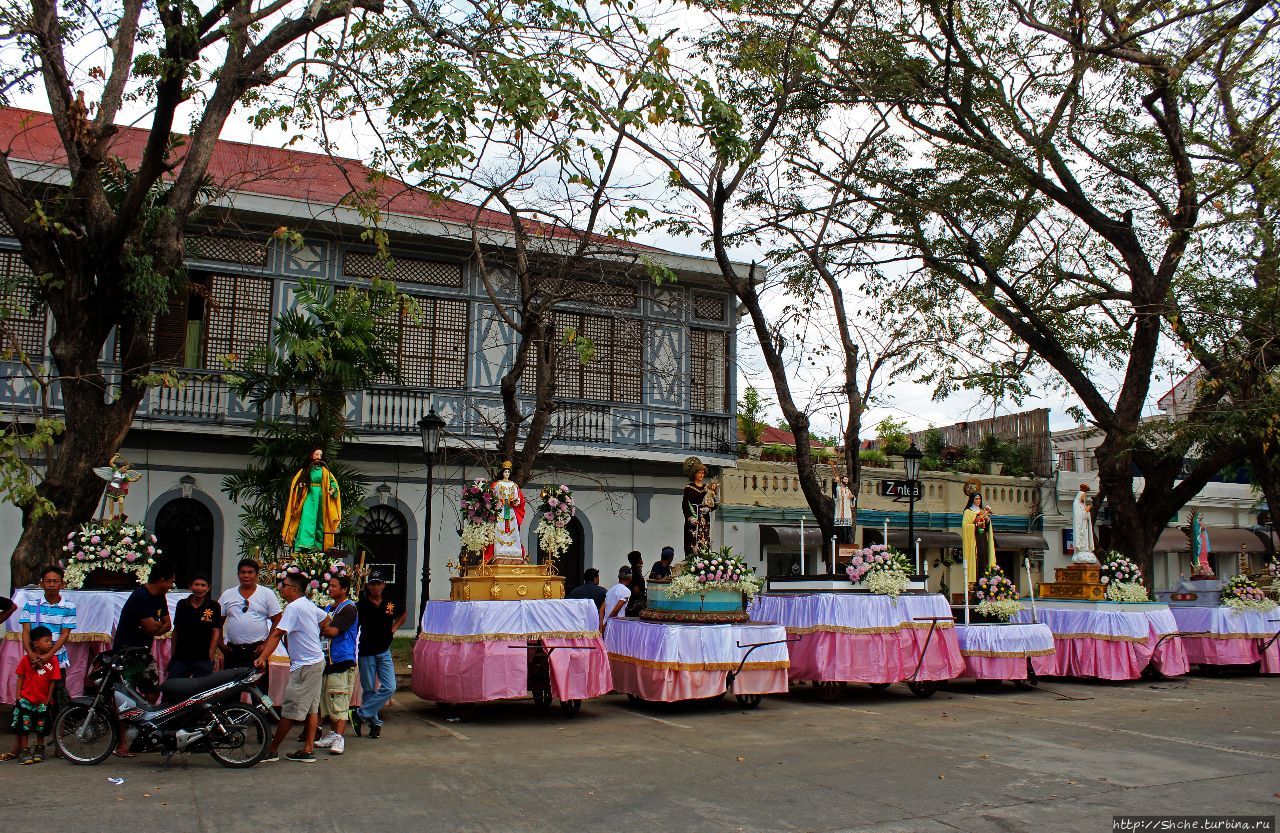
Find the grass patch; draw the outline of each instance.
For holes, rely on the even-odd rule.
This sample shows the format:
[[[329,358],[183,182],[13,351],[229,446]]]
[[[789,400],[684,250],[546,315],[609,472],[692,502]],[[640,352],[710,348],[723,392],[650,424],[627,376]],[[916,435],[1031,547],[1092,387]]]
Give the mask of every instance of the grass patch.
[[[416,637],[406,636],[397,636],[392,639],[391,650],[396,673],[408,673],[412,662],[413,644]]]

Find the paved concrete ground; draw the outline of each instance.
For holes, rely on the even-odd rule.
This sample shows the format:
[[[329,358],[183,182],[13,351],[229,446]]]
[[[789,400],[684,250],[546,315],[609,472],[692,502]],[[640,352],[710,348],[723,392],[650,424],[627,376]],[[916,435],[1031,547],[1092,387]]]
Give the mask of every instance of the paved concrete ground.
[[[1082,831],[1109,831],[1112,814],[1201,813],[1276,815],[1280,805],[1280,678],[1197,678],[1120,686],[1048,682],[1049,688],[1080,700],[1062,700],[1045,690],[981,694],[962,684],[920,701],[898,685],[882,693],[860,687],[836,704],[818,702],[808,686],[766,701],[757,711],[743,711],[730,702],[638,710],[616,695],[589,702],[575,720],[538,712],[530,701],[489,705],[472,723],[446,723],[435,708],[402,691],[381,740],[349,738],[346,755],[304,765],[283,761],[246,771],[226,771],[204,755],[162,772],[156,756],[75,768],[58,760],[33,767],[0,764],[0,826],[14,831],[139,831],[245,833],[269,831],[449,831],[649,833],[769,831]]]

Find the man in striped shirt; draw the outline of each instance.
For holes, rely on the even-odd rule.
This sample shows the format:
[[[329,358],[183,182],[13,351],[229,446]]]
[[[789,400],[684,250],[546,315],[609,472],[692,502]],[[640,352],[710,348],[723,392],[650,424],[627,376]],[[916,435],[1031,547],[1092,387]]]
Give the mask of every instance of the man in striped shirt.
[[[76,626],[76,606],[61,596],[63,584],[63,569],[52,564],[42,569],[41,584],[44,591],[44,598],[26,602],[19,618],[22,629],[23,646],[33,663],[39,663],[55,653],[61,669],[66,669],[69,665],[66,643]],[[30,633],[32,628],[41,625],[49,629],[53,637],[53,647],[46,653],[37,653],[31,644]]]

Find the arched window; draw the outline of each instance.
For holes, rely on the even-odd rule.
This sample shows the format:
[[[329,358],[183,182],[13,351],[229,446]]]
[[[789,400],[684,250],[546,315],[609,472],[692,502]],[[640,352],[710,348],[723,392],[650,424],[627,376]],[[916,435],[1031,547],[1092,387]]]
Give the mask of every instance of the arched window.
[[[404,601],[413,583],[407,575],[408,563],[408,539],[407,524],[403,515],[394,507],[380,504],[372,507],[357,522],[357,537],[366,554],[366,563],[369,568],[379,572],[396,597]]]
[[[212,512],[203,504],[193,498],[177,498],[165,504],[156,515],[155,534],[164,557],[173,563],[176,569],[176,579],[175,586],[184,588],[189,586],[192,576],[199,572],[211,577],[212,569],[214,536],[215,530]]]

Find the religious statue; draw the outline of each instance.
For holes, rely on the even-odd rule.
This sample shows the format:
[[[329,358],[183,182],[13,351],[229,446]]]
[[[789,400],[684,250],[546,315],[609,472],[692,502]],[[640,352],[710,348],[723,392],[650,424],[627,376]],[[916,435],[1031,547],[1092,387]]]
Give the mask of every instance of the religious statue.
[[[853,492],[847,476],[841,476],[837,478],[833,477],[832,483],[834,507],[834,527],[852,527],[855,505]]]
[[[685,519],[684,538],[685,557],[689,558],[700,551],[709,550],[711,546],[710,529],[711,514],[718,508],[718,487],[715,483],[705,484],[706,468],[697,457],[688,457],[684,463],[684,472],[690,480],[683,491],[682,510]]]
[[[1214,573],[1209,559],[1210,547],[1208,530],[1201,512],[1197,511],[1192,514],[1190,529],[1190,538],[1192,557],[1192,580],[1214,579]]]
[[[520,530],[525,517],[526,505],[522,492],[510,478],[513,464],[509,461],[503,461],[500,479],[492,482],[491,487],[499,503],[498,515],[494,525],[494,542],[485,553],[484,559],[486,563],[507,564],[527,564],[525,548],[522,542]]]
[[[1071,560],[1073,564],[1098,564],[1098,560],[1093,552],[1096,542],[1093,521],[1093,502],[1088,484],[1081,484],[1076,498],[1073,503],[1073,541],[1074,553]]]
[[[282,531],[282,538],[285,545],[294,551],[322,551],[334,546],[342,512],[340,491],[336,478],[324,464],[322,449],[316,448],[311,453],[307,464],[295,474],[290,487]]]
[[[985,560],[984,570],[996,564],[994,534],[992,526],[990,509],[984,505],[979,483],[977,486],[966,486],[966,490],[972,488],[967,504],[962,514],[961,545],[967,581],[971,584],[978,580],[979,560]]]
[[[124,519],[124,501],[127,496],[129,485],[141,478],[142,472],[132,471],[130,461],[116,453],[110,460],[108,466],[93,468],[94,473],[107,482],[104,498],[104,507],[103,520]]]

